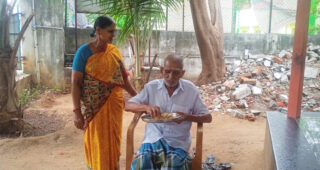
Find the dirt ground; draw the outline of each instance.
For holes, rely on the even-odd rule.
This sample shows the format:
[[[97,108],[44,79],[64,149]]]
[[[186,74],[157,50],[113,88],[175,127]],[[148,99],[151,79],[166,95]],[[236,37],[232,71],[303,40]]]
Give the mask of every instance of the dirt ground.
[[[72,117],[72,103],[70,94],[58,95],[44,95],[25,110],[25,119],[34,127],[31,131],[27,131],[22,135],[29,137],[9,138],[0,138],[0,170],[87,170],[84,158],[83,135],[83,131],[78,130],[73,126]],[[257,120],[252,122],[247,120],[231,117],[230,115],[218,113],[212,113],[213,119],[212,123],[204,125],[203,162],[209,154],[214,154],[216,158],[216,163],[231,163],[234,170],[256,170],[263,169],[263,150],[266,122],[265,118],[257,116]],[[122,154],[120,159],[121,169],[124,169],[125,161],[125,151],[126,131],[134,114],[125,112],[124,116],[122,140]],[[137,126],[135,132],[135,150],[137,150],[142,140],[144,132],[144,122],[140,121]],[[195,139],[195,123],[192,129],[193,142]],[[195,145],[193,143],[191,148]]]

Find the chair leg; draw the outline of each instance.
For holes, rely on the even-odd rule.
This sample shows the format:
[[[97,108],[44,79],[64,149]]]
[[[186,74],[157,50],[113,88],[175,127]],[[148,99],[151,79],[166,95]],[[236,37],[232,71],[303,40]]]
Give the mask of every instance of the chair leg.
[[[141,113],[136,113],[128,128],[127,133],[126,151],[126,170],[130,170],[130,167],[133,159],[134,149],[134,130],[141,116]]]
[[[192,170],[201,170],[202,166],[202,148],[203,132],[203,123],[197,123],[197,127],[196,142],[196,151],[194,159],[192,161]]]

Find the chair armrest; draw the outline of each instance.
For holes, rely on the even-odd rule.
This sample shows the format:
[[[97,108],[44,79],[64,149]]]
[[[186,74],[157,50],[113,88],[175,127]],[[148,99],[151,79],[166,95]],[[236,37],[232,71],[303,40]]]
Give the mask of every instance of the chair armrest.
[[[192,161],[192,170],[197,170],[202,169],[202,145],[203,141],[202,143],[203,137],[203,123],[197,123],[197,127],[196,140],[196,150],[194,159]]]
[[[134,117],[129,126],[127,131],[127,135],[126,152],[126,170],[130,170],[131,163],[133,159],[134,149],[134,130],[142,114],[140,113],[135,113]]]

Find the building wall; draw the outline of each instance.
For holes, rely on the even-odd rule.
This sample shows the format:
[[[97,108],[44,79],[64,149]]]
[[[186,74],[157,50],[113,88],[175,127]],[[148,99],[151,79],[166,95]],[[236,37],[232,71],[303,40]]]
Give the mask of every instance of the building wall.
[[[40,74],[40,83],[49,87],[58,87],[63,88],[64,84],[62,83],[64,79],[64,51],[65,46],[64,31],[64,0],[34,0],[34,11],[35,15],[34,20],[30,25],[26,33],[25,32],[25,37],[22,43],[22,56],[25,56],[25,60],[23,66],[24,72],[31,74],[34,82],[37,82],[37,74]],[[21,0],[21,10],[25,17],[22,21],[31,14],[33,12],[32,9],[33,0]],[[36,63],[36,59],[38,56],[38,63]],[[35,35],[33,31],[37,31]],[[36,35],[36,38],[33,36]]]
[[[151,57],[158,53],[160,57],[157,61],[158,64],[162,64],[164,57],[172,53],[184,56],[188,56],[185,60],[185,66],[186,72],[185,77],[192,79],[196,78],[201,73],[201,65],[200,54],[195,34],[194,32],[155,31],[152,35],[151,44]],[[293,43],[293,35],[273,34],[238,34],[224,33],[224,54],[226,59],[231,58],[239,58],[244,55],[245,49],[248,49],[250,53],[254,55],[263,54],[272,54],[277,55],[282,50],[292,49]],[[75,53],[74,38],[74,28],[66,28],[66,52],[70,54]],[[89,35],[92,29],[79,29],[78,32],[79,45],[89,42],[92,39]],[[119,46],[120,50],[125,58],[126,64],[128,65],[130,61],[130,56],[128,44]],[[310,36],[308,41],[316,45],[320,45],[320,36]],[[146,57],[144,61],[148,64],[148,58]]]
[[[36,81],[36,68],[34,44],[34,38],[33,34],[32,25],[33,24],[32,21],[25,32],[23,40],[22,38],[21,47],[22,51],[21,55],[24,57],[22,67],[24,72],[32,75],[32,80],[35,81]],[[25,21],[32,13],[32,0],[20,0],[20,7],[21,13],[24,15],[21,15],[21,25],[26,22]]]

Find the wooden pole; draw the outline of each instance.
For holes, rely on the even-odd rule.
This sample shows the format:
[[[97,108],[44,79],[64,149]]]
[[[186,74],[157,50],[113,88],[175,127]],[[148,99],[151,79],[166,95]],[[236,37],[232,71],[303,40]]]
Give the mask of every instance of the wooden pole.
[[[308,38],[308,28],[309,22],[310,6],[311,0],[298,0],[297,7],[296,22],[294,40],[293,49],[292,64],[291,69],[290,86],[288,108],[288,112],[287,116],[293,118],[299,118],[301,113],[302,92],[303,90],[304,73],[305,65],[306,49]]]

